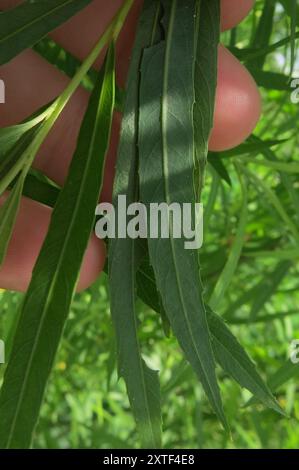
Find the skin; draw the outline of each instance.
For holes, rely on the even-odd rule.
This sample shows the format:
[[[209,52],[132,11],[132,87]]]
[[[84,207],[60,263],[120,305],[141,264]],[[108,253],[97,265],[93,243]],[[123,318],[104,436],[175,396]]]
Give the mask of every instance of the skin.
[[[219,46],[219,68],[214,127],[211,136],[209,146],[210,150],[219,151],[239,145],[253,130],[260,116],[261,110],[261,102],[258,90],[250,74],[224,47]],[[0,68],[0,76],[6,83],[6,103],[0,105],[0,127],[18,123],[58,95],[68,83],[69,79],[31,50],[27,50],[10,62]],[[9,247],[6,259],[0,270],[0,286],[7,289],[23,291],[27,288],[35,262],[47,231],[52,209],[23,197],[16,225]],[[88,95],[83,89],[79,89],[70,102],[42,146],[34,164],[39,169],[60,184],[64,182],[76,144],[76,140],[87,104]],[[89,6],[51,34],[56,41],[80,59],[84,58],[105,28],[123,1],[115,0],[111,3],[104,0],[94,0]],[[117,77],[119,85],[124,85],[129,62],[130,51],[133,43],[136,24],[142,1],[136,0],[119,39],[117,49]],[[78,288],[82,290],[90,285],[102,271],[105,260],[105,252],[104,243],[92,236],[83,263]],[[223,30],[234,27],[249,13],[255,0],[222,0],[221,26]],[[110,201],[112,187],[121,115],[115,113],[111,144],[109,152],[101,200]],[[13,0],[0,0],[0,9],[6,9],[22,2]],[[97,69],[101,64],[103,59],[101,56],[96,64]]]

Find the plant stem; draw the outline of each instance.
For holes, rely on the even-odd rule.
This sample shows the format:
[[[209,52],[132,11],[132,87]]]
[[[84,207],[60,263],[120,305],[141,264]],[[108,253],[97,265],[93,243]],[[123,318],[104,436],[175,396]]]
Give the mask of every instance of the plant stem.
[[[126,18],[132,6],[134,0],[126,0],[123,5],[115,16],[90,53],[84,61],[71,81],[63,92],[50,107],[44,122],[40,130],[21,157],[6,177],[5,180],[5,188],[9,185],[22,169],[25,165],[25,174],[28,172],[40,147],[69,101],[79,86],[82,80],[97,58],[107,44],[112,40],[116,40],[120,32]]]

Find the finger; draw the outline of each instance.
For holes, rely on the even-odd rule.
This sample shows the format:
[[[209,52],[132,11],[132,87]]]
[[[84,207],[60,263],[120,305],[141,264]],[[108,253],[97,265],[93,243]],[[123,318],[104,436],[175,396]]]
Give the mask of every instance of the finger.
[[[246,17],[252,8],[256,0],[221,0],[221,27],[222,31],[235,27],[239,23]]]
[[[84,9],[50,34],[53,39],[82,61],[93,47],[98,39],[104,32],[108,25],[116,14],[123,3],[123,0],[113,0],[111,3],[106,0],[95,0]],[[117,59],[116,64],[117,81],[121,85],[125,85],[125,78],[128,66],[128,58],[132,44],[134,40],[136,24],[142,5],[142,0],[135,0],[134,4],[130,11],[127,19],[117,41],[116,52]],[[0,9],[5,10],[14,7],[22,2],[22,0],[0,0]],[[104,54],[101,54],[95,64],[96,68],[100,68],[104,58]]]
[[[260,94],[256,85],[252,77],[244,66],[224,47],[220,46],[219,50],[218,69],[218,81],[214,121],[214,125],[209,143],[209,149],[213,151],[221,151],[235,147],[243,142],[253,131],[260,117],[262,107]]]
[[[221,48],[219,58],[219,81],[214,129],[211,140],[211,148],[221,150],[238,144],[251,132],[254,127],[258,117],[260,106],[258,96],[250,77],[238,62]],[[9,125],[19,121],[56,96],[68,84],[66,77],[43,60],[32,51],[26,51],[10,63],[0,69],[0,73],[6,84],[6,105],[1,105],[0,126]],[[34,165],[60,184],[64,181],[75,146],[81,120],[86,108],[88,97],[84,90],[79,90],[65,111],[43,146]],[[110,194],[109,183],[115,160],[116,147],[115,143],[110,152],[108,181],[105,185],[104,199],[108,199]],[[88,8],[68,22],[69,34],[75,47],[78,42],[74,41],[76,28],[72,31],[71,25],[80,15],[88,13]],[[236,10],[243,15],[248,8],[248,2],[238,2],[238,5],[246,5]],[[117,138],[120,116],[116,116],[115,121],[114,137]],[[233,115],[237,120],[242,115],[242,124],[239,120],[236,127]],[[91,4],[91,7],[100,6],[99,0]],[[123,56],[128,60],[129,48]],[[87,31],[83,30],[83,36],[86,37]],[[92,31],[93,27],[88,25],[88,30]],[[229,10],[227,3],[224,12]],[[233,72],[229,71],[231,64]],[[83,25],[89,23],[84,20]]]
[[[50,220],[51,213],[51,209],[27,198],[22,198],[21,205],[13,235],[10,242],[6,258],[4,263],[0,269],[0,286],[6,289],[20,291],[25,291],[29,284],[32,274],[32,270],[47,232]],[[103,241],[93,236],[91,239],[85,255],[78,285],[78,290],[84,289],[94,281],[102,270],[105,262],[105,247]]]
[[[82,60],[91,49],[122,4],[124,0],[115,0],[111,3],[106,0],[94,0],[93,2],[61,26],[51,33],[51,37],[66,49],[77,57]],[[135,0],[134,5],[117,44],[118,68],[118,78],[123,83],[127,68],[127,52],[134,38],[135,28],[131,25],[135,25],[144,0]],[[254,0],[221,0],[221,23],[222,31],[236,26],[249,12],[254,4]],[[21,2],[21,0],[0,0],[0,8],[4,10],[15,6]],[[102,62],[102,57],[97,62],[98,68]]]
[[[82,60],[86,55],[118,9],[124,0],[117,0],[110,2],[108,7],[106,0],[95,0],[81,12],[76,15],[63,25],[51,33],[51,37],[66,49],[77,57]],[[226,30],[235,26],[244,19],[254,5],[254,0],[221,0],[221,26],[222,30]],[[128,49],[128,45],[132,43],[134,35],[134,28],[131,26],[136,22],[142,6],[143,0],[136,0],[124,29],[118,42],[118,58],[121,64],[121,71],[126,71],[126,66],[127,62],[125,53]],[[120,72],[120,79],[123,80],[123,74]],[[99,19],[99,12],[101,12],[101,19]]]
[[[0,68],[0,75],[5,84],[5,103],[0,106],[0,126],[3,127],[18,123],[29,116],[38,109],[57,97],[69,83],[69,79],[57,69],[52,66],[32,51],[28,50],[21,54],[8,64]],[[63,183],[67,174],[70,160],[76,145],[76,141],[82,119],[87,105],[88,95],[85,91],[79,88],[60,117],[41,148],[33,165],[44,172],[59,184]]]
[[[214,130],[211,139],[211,146],[218,150],[238,144],[255,124],[257,112],[253,113],[249,103],[255,101],[257,111],[259,102],[258,95],[252,84],[252,80],[245,69],[239,70],[240,64],[229,54],[221,48],[219,56],[219,82]],[[10,63],[0,69],[0,74],[5,80],[7,91],[6,105],[2,106],[0,120],[2,125],[10,124],[22,119],[57,95],[66,86],[67,80],[59,71],[51,67],[32,51],[27,51]],[[85,111],[88,95],[80,89],[57,123],[42,149],[35,164],[57,182],[62,183],[67,173],[68,166],[76,144],[76,140],[82,117]],[[24,269],[20,270],[17,264],[18,256],[12,259],[10,254],[1,271],[0,285],[16,289],[25,288],[31,275],[34,259],[24,260]],[[109,199],[111,191],[120,117],[116,115],[113,133],[113,143],[108,165],[110,170],[106,173],[105,187],[107,194],[104,199]],[[229,126],[229,132],[220,132],[226,121],[227,109],[232,115],[241,116],[247,124],[240,129],[239,122]],[[28,222],[34,220],[38,226],[46,223],[39,210],[32,216],[26,204],[23,212],[25,221],[27,211]],[[27,252],[38,253],[42,240],[37,240],[34,236],[27,239],[26,246]],[[92,260],[90,260],[90,275],[88,265],[85,272],[87,280],[93,279],[94,272]],[[22,245],[23,240],[19,237],[15,243],[13,252],[18,253],[18,247]],[[226,111],[220,114],[224,102],[226,106]],[[130,52],[126,51],[126,62]],[[248,93],[248,82],[250,85]],[[8,281],[4,283],[6,277]]]

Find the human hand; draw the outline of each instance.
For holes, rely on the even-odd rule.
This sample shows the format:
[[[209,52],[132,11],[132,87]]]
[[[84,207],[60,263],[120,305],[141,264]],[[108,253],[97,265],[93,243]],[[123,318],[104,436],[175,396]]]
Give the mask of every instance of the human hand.
[[[238,145],[251,133],[259,118],[261,109],[260,97],[256,86],[248,71],[221,45],[219,51],[219,72],[214,127],[210,141],[210,150],[219,151]],[[27,50],[5,66],[0,67],[0,76],[6,84],[6,104],[0,106],[0,127],[8,126],[19,122],[56,97],[66,87],[68,80],[61,72],[48,63],[32,50]],[[11,290],[25,290],[30,282],[31,273],[48,228],[51,214],[51,209],[27,198],[23,198],[14,232],[8,250],[6,259],[0,270],[0,286]],[[88,94],[83,89],[79,89],[59,119],[40,150],[34,165],[59,184],[63,184],[67,174],[69,164],[76,146],[76,140],[88,100]],[[84,58],[121,5],[122,0],[116,0],[108,3],[104,0],[94,0],[88,7],[51,34],[52,38],[81,60]],[[135,4],[118,41],[117,58],[117,75],[119,84],[124,85],[135,28],[142,1],[136,0]],[[104,243],[93,235],[85,256],[80,277],[79,288],[84,288],[94,281],[101,271],[105,261],[105,250]],[[244,18],[253,5],[254,0],[222,0],[222,30],[231,28]],[[121,116],[116,112],[106,170],[102,199],[109,200],[111,195]],[[11,0],[0,0],[0,9],[5,9],[16,5],[21,1]],[[99,58],[97,68],[102,63]]]

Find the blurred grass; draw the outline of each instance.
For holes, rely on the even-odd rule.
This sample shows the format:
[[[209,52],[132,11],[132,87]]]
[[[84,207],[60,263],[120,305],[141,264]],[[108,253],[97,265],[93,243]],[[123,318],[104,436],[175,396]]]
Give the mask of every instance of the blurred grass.
[[[291,341],[299,336],[299,304],[298,274],[299,268],[296,240],[266,194],[257,187],[247,175],[251,172],[263,181],[279,200],[285,212],[295,226],[299,228],[299,190],[298,175],[287,175],[254,163],[246,163],[245,179],[247,187],[248,217],[242,254],[229,287],[219,306],[219,311],[232,326],[233,331],[254,360],[265,378],[272,377],[287,360]],[[35,448],[130,448],[139,446],[123,382],[118,382],[115,367],[114,339],[110,313],[106,279],[104,275],[89,290],[76,296],[51,378],[34,442]],[[183,361],[175,339],[164,337],[158,316],[139,302],[140,319],[143,324],[141,333],[147,360],[161,371],[164,446],[174,448],[299,448],[299,420],[298,379],[290,380],[277,389],[278,401],[289,415],[287,419],[257,405],[244,407],[251,395],[222,374],[221,385],[225,408],[232,432],[232,441],[225,435],[210,408],[190,368]],[[209,297],[224,267],[234,242],[240,214],[242,195],[234,159],[226,159],[224,163],[232,183],[231,187],[211,170],[207,174],[204,202],[214,209],[209,213],[209,226],[205,228],[205,241],[201,256],[207,298]],[[271,150],[271,158],[281,162],[299,162],[299,106],[290,102],[291,90],[272,90],[261,88],[265,112],[254,134],[263,140],[288,139]],[[265,1],[257,1],[255,11],[232,33],[223,33],[223,42],[240,48],[251,47]],[[5,340],[8,348],[22,294],[0,291],[0,337]],[[289,75],[291,66],[290,46],[286,47],[266,56],[264,70]],[[278,1],[269,43],[273,43],[289,35],[289,21]],[[57,58],[57,64],[71,75],[77,66],[67,54],[53,46],[52,62]],[[292,249],[289,260],[281,261],[278,253]],[[299,64],[297,59],[292,76],[299,76]],[[41,46],[39,51],[46,55],[47,48]],[[279,318],[270,316],[276,314],[284,314]],[[4,369],[1,365],[0,372],[2,378]],[[256,158],[256,153],[247,156]],[[86,87],[92,87],[87,80]]]

